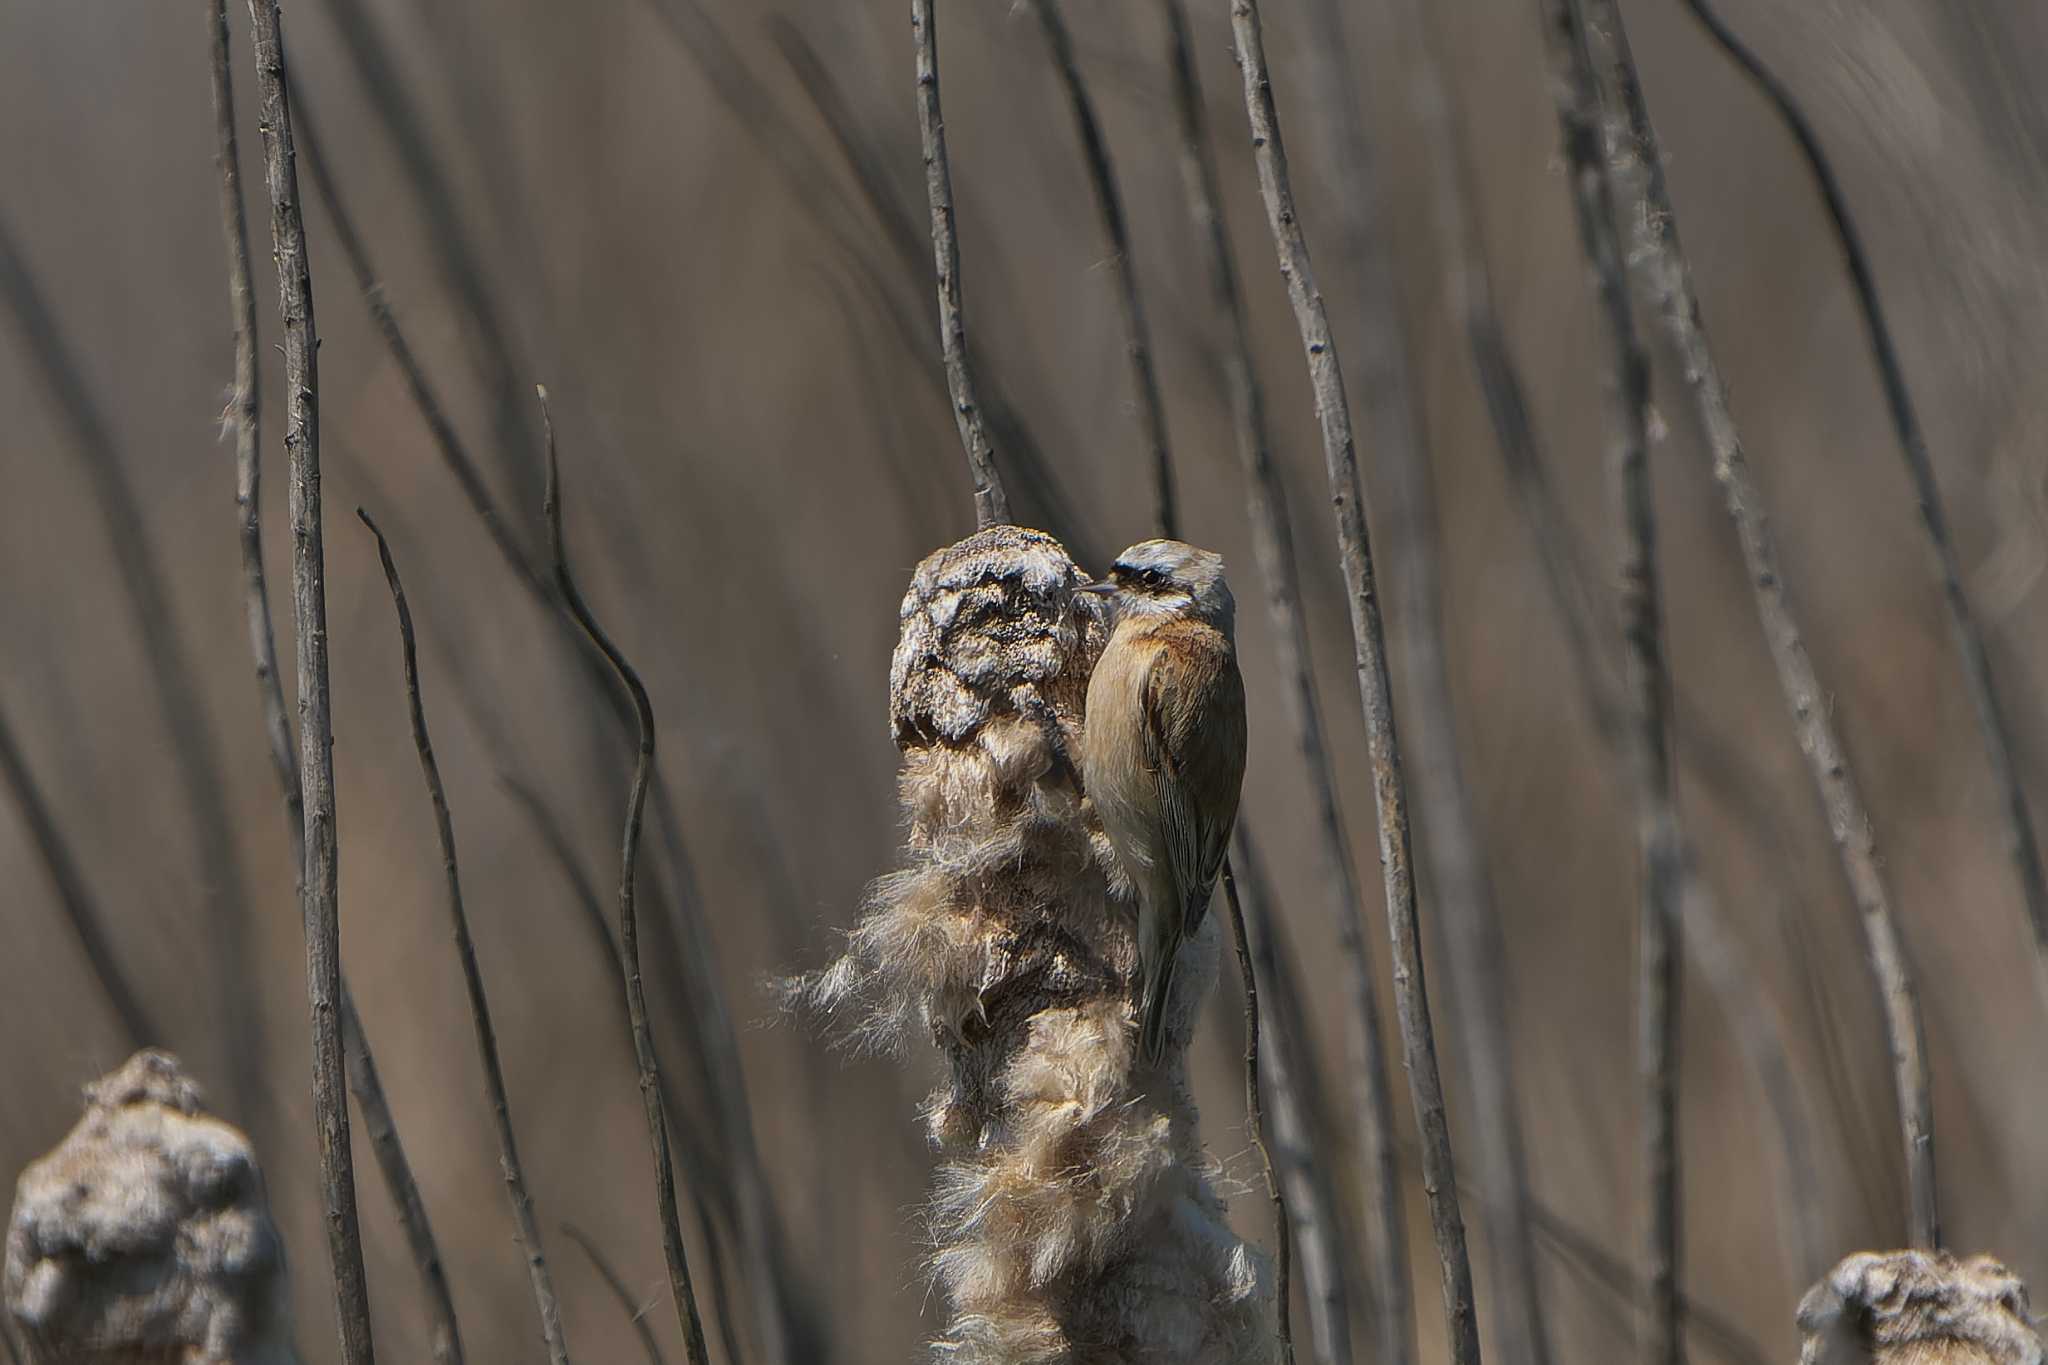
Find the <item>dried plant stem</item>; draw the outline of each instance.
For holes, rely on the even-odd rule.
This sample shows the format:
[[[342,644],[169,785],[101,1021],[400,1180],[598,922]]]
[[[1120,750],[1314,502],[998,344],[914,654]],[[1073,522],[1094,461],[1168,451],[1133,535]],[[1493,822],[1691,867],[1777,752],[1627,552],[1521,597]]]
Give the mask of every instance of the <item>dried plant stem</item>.
[[[1609,342],[1616,445],[1612,467],[1622,526],[1621,603],[1632,723],[1630,753],[1636,780],[1638,841],[1644,881],[1639,919],[1638,1068],[1642,1102],[1645,1296],[1638,1352],[1645,1365],[1677,1365],[1681,1355],[1678,1303],[1680,1190],[1678,1142],[1679,896],[1682,880],[1682,850],[1670,740],[1670,683],[1664,649],[1648,456],[1649,367],[1635,326],[1603,134],[1599,89],[1579,0],[1538,0],[1582,245],[1595,275]]]
[[[1122,199],[1106,142],[1056,0],[1032,0],[1072,109],[1115,278],[1125,337],[1125,347],[1152,474],[1153,525],[1159,537],[1179,537],[1174,478],[1165,410],[1153,362],[1150,333],[1136,276]]]
[[[1396,623],[1402,627],[1407,756],[1419,817],[1421,848],[1448,952],[1449,1005],[1465,1042],[1481,1190],[1490,1211],[1487,1247],[1494,1284],[1489,1306],[1497,1354],[1528,1365],[1548,1365],[1550,1354],[1532,1241],[1524,1215],[1528,1180],[1507,1014],[1509,987],[1499,910],[1467,781],[1451,687],[1435,476],[1402,313],[1393,246],[1382,210],[1385,188],[1378,152],[1364,119],[1357,87],[1366,68],[1351,55],[1341,6],[1334,0],[1316,0],[1306,7],[1311,32],[1304,59],[1313,101],[1330,130],[1311,145],[1321,147],[1326,181],[1344,188],[1335,198],[1335,240],[1355,285],[1354,332],[1359,345],[1350,355],[1349,373],[1386,488],[1384,528]]]
[[[1664,173],[1661,144],[1651,119],[1619,11],[1613,0],[1589,0],[1590,27],[1605,38],[1611,84],[1620,95],[1627,123],[1616,139],[1625,139],[1638,192],[1636,257],[1677,346],[1749,574],[1752,592],[1801,750],[1805,754],[1861,921],[1889,1044],[1912,1211],[1909,1235],[1917,1246],[1938,1246],[1938,1210],[1932,1137],[1932,1103],[1923,1025],[1912,971],[1904,951],[1875,845],[1872,825],[1828,702],[1786,591],[1773,537],[1736,428],[1724,381],[1712,352]]]
[[[572,1224],[564,1223],[561,1229],[585,1254],[614,1297],[638,1337],[649,1365],[664,1365],[663,1358],[643,1305],[637,1303],[628,1287],[616,1269],[589,1237]]]
[[[415,635],[410,609],[387,540],[368,513],[359,507],[356,514],[376,539],[379,557],[393,600],[398,623],[411,732],[433,811],[446,884],[451,929],[461,968],[499,1148],[501,1166],[520,1244],[525,1252],[545,1342],[553,1365],[565,1365],[569,1358],[560,1320],[560,1312],[518,1152],[496,1035],[462,897],[452,819],[427,726],[419,683]]]
[[[1383,629],[1343,376],[1294,202],[1255,0],[1231,0],[1231,12],[1258,175],[1281,270],[1300,329],[1321,430],[1351,618],[1363,713],[1371,754],[1398,1016],[1421,1149],[1424,1183],[1441,1270],[1447,1336],[1453,1365],[1474,1365],[1481,1359],[1469,1258],[1457,1196],[1456,1174],[1430,1020],[1411,861],[1408,820]]]
[[[1213,300],[1229,329],[1222,355],[1239,459],[1245,471],[1251,528],[1273,626],[1275,661],[1286,682],[1285,699],[1297,749],[1316,805],[1318,872],[1338,934],[1346,984],[1346,1035],[1359,1125],[1369,1249],[1382,1363],[1396,1365],[1413,1358],[1413,1331],[1405,1235],[1392,1112],[1371,962],[1363,931],[1364,903],[1349,853],[1316,695],[1291,524],[1281,479],[1273,461],[1263,399],[1254,364],[1246,309],[1221,209],[1213,154],[1208,136],[1183,0],[1161,0],[1168,29],[1184,183],[1193,220],[1203,239]],[[1325,1322],[1318,1341],[1334,1342],[1342,1335]]]
[[[1984,639],[1964,590],[1960,564],[1947,521],[1931,456],[1878,291],[1874,271],[1848,205],[1846,194],[1811,124],[1789,90],[1705,0],[1683,0],[1720,47],[1764,93],[1794,139],[1813,176],[1841,251],[1879,372],[1889,414],[1914,493],[1930,563],[1956,643],[1967,690],[1976,713],[1992,776],[1999,795],[2006,838],[2035,940],[2037,991],[2048,1004],[2048,881]],[[1915,1245],[1938,1246],[1931,1168],[1924,1188],[1914,1186]]]
[[[122,1030],[127,1047],[132,1051],[165,1041],[120,966],[109,935],[75,858],[30,771],[5,716],[0,714],[0,778],[9,786],[68,923]]]
[[[659,1072],[641,977],[635,885],[636,866],[645,798],[653,767],[655,743],[654,718],[651,704],[636,671],[605,633],[585,603],[571,575],[562,532],[558,469],[553,426],[545,388],[538,388],[546,446],[546,520],[557,588],[581,626],[610,662],[631,695],[638,723],[638,750],[622,842],[619,890],[620,960],[633,1032],[640,1086],[655,1166],[658,1211],[671,1288],[691,1365],[705,1365],[708,1359],[703,1330],[680,1232],[672,1162],[659,1088]]]
[[[1244,994],[1246,1114],[1247,1134],[1260,1159],[1274,1218],[1276,1279],[1275,1290],[1276,1324],[1283,1365],[1292,1365],[1295,1359],[1290,1315],[1292,1238],[1285,1194],[1267,1144],[1260,1084],[1260,1017],[1257,984],[1251,948],[1233,868],[1226,853],[1221,873]]]
[[[334,1278],[343,1365],[368,1365],[374,1358],[353,1175],[339,1022],[340,954],[337,845],[322,532],[317,376],[317,338],[311,284],[297,183],[278,0],[249,0],[273,240],[284,326],[289,504],[293,544],[293,592],[297,647],[299,747],[305,842],[301,887],[313,1045],[313,1094],[322,1168],[322,1202]]]
[[[283,791],[295,884],[304,872],[304,831],[301,786],[277,665],[262,553],[260,497],[261,446],[255,313],[239,169],[225,0],[207,0],[212,48],[212,74],[224,239],[227,251],[236,358],[236,384],[228,412],[236,430],[238,519],[246,618],[273,767]],[[462,1365],[464,1354],[450,1290],[436,1240],[345,973],[339,991],[345,1067],[379,1168],[396,1208],[424,1288],[431,1321],[431,1350],[438,1365]]]
[[[940,89],[934,0],[912,0],[912,25],[915,48],[919,122],[931,221],[942,348],[951,400],[972,479],[978,528],[1010,521],[1008,502],[982,419],[967,347],[959,274],[960,259]]]

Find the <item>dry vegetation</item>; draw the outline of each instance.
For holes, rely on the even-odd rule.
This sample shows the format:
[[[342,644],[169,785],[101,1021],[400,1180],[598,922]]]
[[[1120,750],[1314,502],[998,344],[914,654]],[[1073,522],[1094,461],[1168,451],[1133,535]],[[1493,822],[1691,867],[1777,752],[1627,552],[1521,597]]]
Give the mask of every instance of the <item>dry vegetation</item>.
[[[1266,1348],[1264,1176],[1247,1131],[1234,973],[1187,1029],[1161,1093],[1130,1088],[1109,881],[1067,773],[1090,626],[1071,619],[949,722],[915,675],[956,641],[929,555],[993,519],[1044,528],[1055,579],[1162,525],[1223,551],[1238,594],[1253,750],[1237,856],[1264,1008],[1273,1153],[1295,1208],[1297,1352],[1318,1361],[1938,1359],[1914,1335],[1965,1323],[1989,1361],[2038,1361],[2020,1284],[2048,1276],[2042,922],[2026,795],[2048,792],[2048,22],[2029,0],[1721,3],[1829,156],[1877,293],[1861,297],[1800,146],[1691,3],[925,0],[937,20],[962,340],[942,350],[922,171],[937,96],[894,0],[309,0],[286,11],[289,97],[313,281],[329,688],[300,685],[311,553],[292,527],[287,430],[304,430],[313,335],[279,327],[271,220],[277,92],[263,90],[237,3],[229,47],[256,332],[238,369],[214,150],[209,4],[0,6],[0,1173],[30,1168],[73,1121],[77,1088],[145,1044],[173,1048],[218,1117],[247,1132],[291,1263],[290,1315],[307,1359],[910,1359],[934,1339],[997,1362],[1134,1321],[1131,1285],[1150,1285],[1160,1351],[1252,1359]],[[337,1355],[307,1019],[334,1082],[348,1063],[368,1314]],[[80,1133],[211,1144],[247,1164],[169,1063],[100,1084]],[[404,570],[437,769],[421,784],[379,547],[344,514],[366,507]],[[338,838],[339,971],[296,842],[330,796]],[[837,1024],[785,1017],[772,980],[853,1009],[900,1048],[832,1050]],[[257,685],[249,568],[268,568],[283,690]],[[568,491],[553,539],[534,384],[553,392]],[[576,587],[644,680],[655,728],[584,631]],[[1230,66],[1257,24],[1273,107]],[[1419,1044],[1426,976],[1450,1145]],[[1896,376],[1875,365],[1864,311],[1881,295]],[[237,538],[237,458],[269,536]],[[456,829],[467,964],[447,941]],[[1854,1250],[1938,1241],[1998,1263]],[[1638,936],[1679,914],[1669,973]],[[653,1151],[672,1153],[675,1205],[657,1210]],[[331,702],[333,791],[320,788],[320,707]],[[1069,606],[1041,582],[1000,619]],[[478,1042],[502,1069],[504,1120],[485,1095]],[[638,960],[647,1013],[622,990],[622,948]],[[1480,1331],[1460,1340],[1465,1251]],[[1383,585],[1367,611],[1363,531]]]

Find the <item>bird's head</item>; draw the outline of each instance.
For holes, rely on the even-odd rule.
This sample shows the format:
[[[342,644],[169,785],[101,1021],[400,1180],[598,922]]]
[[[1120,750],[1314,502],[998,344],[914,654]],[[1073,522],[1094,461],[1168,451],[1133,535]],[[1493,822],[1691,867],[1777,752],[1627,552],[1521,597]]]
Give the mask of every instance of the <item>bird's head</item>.
[[[1229,633],[1234,623],[1234,600],[1225,580],[1221,555],[1177,540],[1153,539],[1134,545],[1118,556],[1106,578],[1082,589],[1109,597],[1119,615],[1192,616]]]

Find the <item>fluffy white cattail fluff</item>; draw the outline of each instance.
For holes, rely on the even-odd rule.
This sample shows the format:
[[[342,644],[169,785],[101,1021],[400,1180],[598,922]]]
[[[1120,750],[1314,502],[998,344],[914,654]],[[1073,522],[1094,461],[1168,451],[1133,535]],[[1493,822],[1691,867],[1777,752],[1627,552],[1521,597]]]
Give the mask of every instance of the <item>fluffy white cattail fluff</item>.
[[[954,1312],[936,1355],[977,1365],[1072,1362],[1076,1365],[1220,1365],[1275,1357],[1268,1260],[1229,1231],[1199,1136],[1184,1063],[1195,1010],[1215,977],[1217,915],[1186,944],[1161,1066],[1136,1072],[1134,906],[1081,789],[1079,756],[1088,675],[1107,631],[1094,598],[1074,592],[1086,580],[1057,541],[1040,532],[997,525],[932,555],[919,566],[904,600],[891,674],[892,730],[904,757],[899,788],[908,820],[905,866],[876,882],[844,958],[798,987],[807,1002],[850,1017],[864,1042],[898,1048],[927,1039],[943,1054],[946,1076],[927,1104],[928,1133],[942,1160],[932,1203],[933,1267]]]
[[[2043,1354],[2022,1282],[1994,1257],[1979,1255],[1962,1261],[1939,1251],[1858,1252],[1839,1263],[1802,1301],[1797,1319],[1804,1335],[1801,1365],[2041,1365]]]
[[[25,1169],[19,1180],[5,1248],[4,1303],[28,1348],[32,1365],[299,1365],[291,1340],[284,1255],[250,1143],[240,1131],[203,1113],[199,1091],[168,1053],[146,1050],[86,1089],[86,1114],[57,1148]]]

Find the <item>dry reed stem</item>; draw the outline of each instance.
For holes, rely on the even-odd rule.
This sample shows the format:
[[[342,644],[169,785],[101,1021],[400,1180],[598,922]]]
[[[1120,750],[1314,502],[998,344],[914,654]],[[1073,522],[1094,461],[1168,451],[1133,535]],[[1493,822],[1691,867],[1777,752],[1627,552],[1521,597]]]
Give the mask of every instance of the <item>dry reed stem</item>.
[[[1803,630],[1790,602],[1760,493],[1737,432],[1724,380],[1712,353],[1664,173],[1662,148],[1641,88],[1621,15],[1612,0],[1589,0],[1593,29],[1605,38],[1611,84],[1620,95],[1626,124],[1615,132],[1637,192],[1635,257],[1643,281],[1657,300],[1680,356],[1745,563],[1761,624],[1801,750],[1805,754],[1862,927],[1889,1045],[1916,1241],[1932,1247],[1938,1229],[1932,1142],[1932,1102],[1923,1024],[1912,969],[1905,954],[1876,848],[1872,822],[1832,716],[1832,707],[1805,644]]]
[[[663,1358],[643,1305],[637,1303],[618,1271],[602,1253],[592,1240],[573,1224],[563,1223],[562,1230],[584,1253],[620,1307],[639,1340],[648,1365],[664,1365]]]
[[[1290,1309],[1292,1237],[1286,1199],[1266,1138],[1260,1083],[1261,1023],[1257,982],[1249,936],[1233,868],[1226,853],[1221,872],[1244,993],[1246,1120],[1248,1138],[1259,1156],[1275,1224],[1275,1306],[1278,1340],[1284,1365],[1295,1365]]]
[[[657,772],[651,790],[652,805],[679,887],[673,910],[696,953],[679,955],[672,935],[652,935],[659,968],[672,979],[688,983],[687,998],[699,1025],[698,1032],[679,1031],[680,1043],[699,1080],[717,1103],[729,1179],[693,1182],[693,1199],[705,1198],[696,1187],[707,1183],[746,1253],[762,1353],[771,1362],[787,1359],[786,1264],[776,1243],[774,1211],[760,1171],[723,992],[715,976],[694,965],[709,958],[709,941],[688,885],[694,882],[689,860],[677,834],[665,781]],[[307,165],[359,287],[376,331],[401,373],[432,441],[515,579],[561,631],[622,732],[630,737],[635,725],[630,703],[612,689],[610,664],[583,631],[544,569],[520,546],[410,346],[325,161],[308,111],[301,110],[301,132]],[[716,1258],[710,1268],[715,1293],[723,1304],[727,1277]]]
[[[82,871],[28,767],[4,714],[0,714],[0,778],[9,787],[54,890],[60,907],[129,1046],[134,1050],[165,1040],[121,967],[99,910],[85,882]]]
[[[621,845],[619,889],[619,957],[632,1028],[640,1088],[655,1166],[657,1209],[671,1290],[691,1365],[706,1365],[708,1359],[702,1325],[680,1232],[671,1155],[659,1089],[659,1073],[641,975],[635,880],[644,803],[654,763],[655,737],[653,710],[636,671],[605,633],[585,603],[570,572],[562,530],[558,466],[553,424],[545,387],[537,387],[545,436],[546,470],[545,514],[557,588],[579,623],[608,660],[630,694],[638,723],[638,748]]]
[[[1542,1203],[1533,1200],[1528,1213],[1532,1231],[1559,1260],[1595,1287],[1607,1291],[1616,1304],[1614,1317],[1624,1338],[1633,1336],[1635,1311],[1642,1295],[1642,1279],[1627,1261],[1608,1250],[1601,1240],[1573,1225]],[[1777,1357],[1768,1353],[1737,1323],[1717,1310],[1680,1293],[1680,1311],[1696,1342],[1707,1346],[1733,1365],[1773,1365]]]
[[[1597,81],[1579,0],[1538,0],[1581,244],[1592,268],[1612,353],[1609,360],[1615,446],[1610,467],[1619,504],[1621,612],[1630,703],[1629,752],[1635,777],[1642,894],[1639,916],[1638,1037],[1646,1288],[1638,1355],[1646,1365],[1677,1365],[1681,1352],[1678,1294],[1681,1213],[1678,1140],[1679,912],[1683,854],[1670,741],[1671,689],[1663,635],[1649,466],[1649,365],[1634,323]]]
[[[941,340],[950,397],[973,484],[977,527],[1010,521],[1008,502],[983,423],[966,342],[960,278],[960,260],[945,129],[941,104],[934,0],[911,0],[918,100],[917,104],[933,244]]]
[[[255,312],[241,193],[225,0],[207,0],[212,48],[212,75],[224,240],[228,255],[231,311],[235,336],[236,382],[228,413],[236,432],[238,518],[245,612],[272,764],[283,791],[295,886],[304,871],[303,809],[298,769],[278,671],[262,554],[260,495],[261,447]],[[381,1173],[394,1203],[424,1288],[431,1323],[430,1346],[438,1365],[462,1365],[464,1358],[452,1297],[432,1227],[402,1142],[345,971],[340,980],[341,1025],[346,1073]]]
[[[519,1156],[493,1021],[463,902],[452,819],[426,721],[420,687],[414,626],[402,583],[386,538],[365,509],[357,508],[358,517],[376,539],[380,562],[393,599],[401,645],[403,673],[412,738],[433,811],[446,885],[450,924],[463,978],[499,1150],[501,1167],[519,1240],[525,1254],[547,1348],[553,1365],[567,1365],[568,1357],[559,1308]]]
[[[1429,1012],[1411,860],[1405,786],[1393,712],[1387,655],[1344,381],[1293,197],[1255,0],[1231,0],[1230,7],[1258,176],[1280,269],[1299,325],[1322,436],[1355,647],[1361,702],[1371,755],[1398,1018],[1421,1148],[1424,1183],[1440,1267],[1449,1350],[1455,1365],[1476,1365],[1481,1358],[1469,1257],[1457,1195],[1457,1181]]]
[[[322,1170],[322,1205],[334,1278],[343,1365],[370,1365],[374,1357],[351,1156],[339,1017],[340,969],[337,845],[321,509],[316,323],[297,182],[278,0],[249,0],[273,242],[284,328],[289,504],[293,546],[293,593],[297,648],[299,752],[305,839],[301,884],[313,1053],[313,1094]]]
[[[1480,1189],[1489,1207],[1491,1235],[1486,1240],[1494,1286],[1489,1303],[1495,1350],[1508,1360],[1547,1365],[1550,1355],[1531,1238],[1524,1215],[1528,1178],[1507,1013],[1510,993],[1500,915],[1469,787],[1451,687],[1435,473],[1401,305],[1394,248],[1382,208],[1386,187],[1378,152],[1359,105],[1362,67],[1349,50],[1342,11],[1335,0],[1313,0],[1306,63],[1313,101],[1330,131],[1317,140],[1327,182],[1344,188],[1335,198],[1335,242],[1355,284],[1354,347],[1347,371],[1385,482],[1387,561],[1404,678],[1406,755],[1415,795],[1422,853],[1448,950],[1449,1006],[1465,1041]]]
[[[1337,932],[1345,978],[1347,1062],[1355,1083],[1369,1248],[1382,1365],[1398,1365],[1412,1356],[1413,1332],[1403,1210],[1377,1001],[1363,928],[1364,907],[1339,808],[1334,773],[1317,701],[1291,523],[1281,479],[1273,460],[1263,394],[1256,372],[1244,299],[1220,205],[1220,195],[1183,0],[1164,0],[1184,185],[1192,219],[1202,239],[1213,303],[1229,329],[1222,356],[1239,460],[1246,478],[1249,520],[1274,634],[1273,648],[1298,753],[1316,806],[1318,873]],[[1349,1355],[1348,1329],[1339,1333],[1326,1298],[1311,1300],[1319,1348],[1327,1360],[1341,1338]]]
[[[1121,195],[1107,144],[1056,0],[1032,0],[1073,113],[1116,284],[1126,352],[1150,469],[1154,534],[1167,538],[1179,538],[1173,465],[1169,445],[1166,413],[1153,360],[1150,332],[1138,283]]]
[[[1683,0],[1720,47],[1763,92],[1794,139],[1814,179],[1845,263],[1879,373],[1888,411],[1912,487],[1930,563],[1955,640],[1967,690],[1976,714],[1990,771],[2000,798],[2001,817],[2036,947],[2036,987],[2044,1003],[2048,1005],[2048,879],[2015,759],[2009,726],[1993,679],[1987,648],[1964,589],[1958,556],[1950,533],[1931,456],[1879,294],[1874,271],[1848,205],[1846,194],[1811,124],[1789,90],[1705,0]],[[1939,1246],[1930,1155],[1925,1188],[1916,1186],[1914,1198],[1914,1243],[1924,1247]]]

